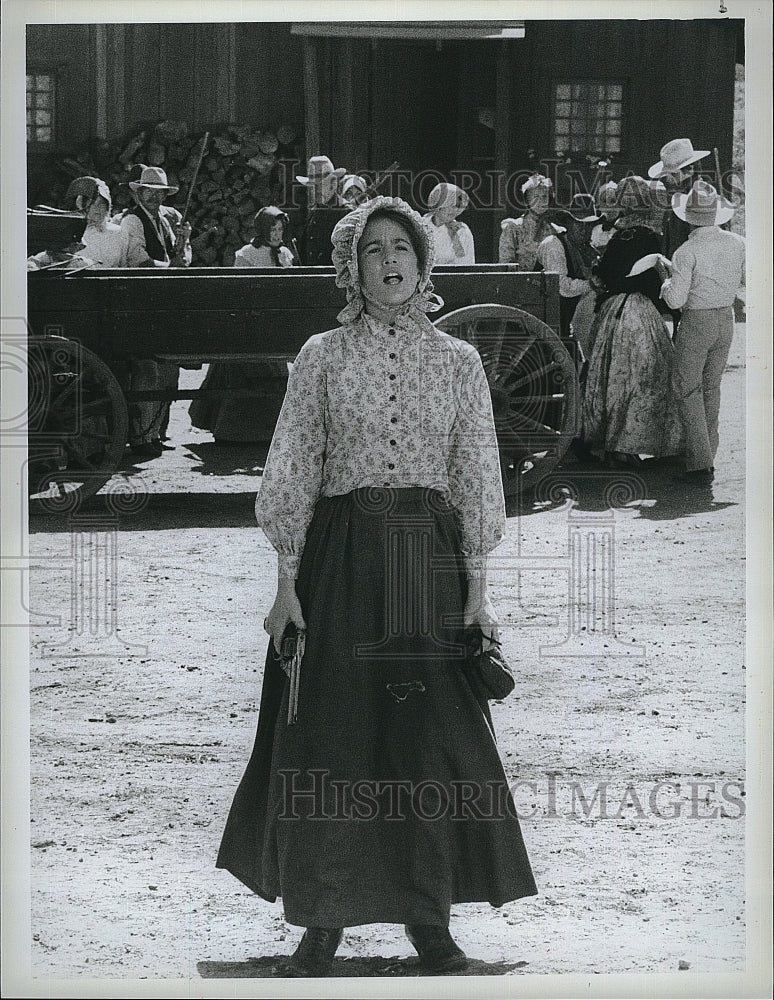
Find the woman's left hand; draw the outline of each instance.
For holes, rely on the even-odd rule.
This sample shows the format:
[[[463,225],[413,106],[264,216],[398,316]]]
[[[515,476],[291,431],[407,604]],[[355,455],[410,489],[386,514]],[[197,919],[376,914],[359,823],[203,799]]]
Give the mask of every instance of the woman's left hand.
[[[472,588],[468,596],[463,613],[463,623],[465,628],[476,625],[480,627],[486,639],[491,639],[494,643],[499,643],[499,631],[497,614],[486,591],[482,594],[476,592],[476,588]],[[488,648],[486,641],[483,648]]]

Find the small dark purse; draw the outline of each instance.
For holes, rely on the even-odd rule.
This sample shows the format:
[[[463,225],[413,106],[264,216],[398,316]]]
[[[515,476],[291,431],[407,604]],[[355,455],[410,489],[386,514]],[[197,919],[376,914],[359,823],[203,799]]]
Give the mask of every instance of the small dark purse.
[[[467,629],[465,638],[466,646],[466,668],[475,686],[479,688],[488,700],[502,700],[512,693],[515,687],[515,678],[512,670],[505,659],[498,641],[486,649],[483,648],[484,636],[480,628]]]

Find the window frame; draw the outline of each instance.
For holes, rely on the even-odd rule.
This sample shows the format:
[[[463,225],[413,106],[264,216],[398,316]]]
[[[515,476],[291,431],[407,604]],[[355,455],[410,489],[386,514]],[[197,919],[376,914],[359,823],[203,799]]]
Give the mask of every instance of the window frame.
[[[557,77],[552,80],[551,99],[551,140],[553,151],[561,150],[567,158],[575,159],[589,156],[603,158],[607,155],[621,159],[626,159],[628,142],[627,126],[629,119],[629,79],[622,76],[601,78],[596,76],[590,77]],[[557,106],[559,102],[558,89],[560,85],[571,86],[619,86],[621,90],[621,108],[619,142],[619,150],[592,150],[586,145],[578,150],[569,148],[571,132],[567,136],[564,148],[559,143],[559,137],[557,133]],[[588,113],[588,97],[584,97],[587,109],[585,118],[586,124],[590,121]],[[604,137],[606,142],[610,134],[605,132]],[[572,123],[572,118],[565,118]],[[611,120],[605,117],[605,122]]]
[[[35,130],[34,136],[30,137],[28,131],[25,132],[27,146],[36,149],[49,149],[55,146],[58,121],[57,105],[58,91],[58,73],[54,67],[44,66],[27,66],[25,77],[48,77],[50,81],[50,91],[51,97],[50,108],[39,108],[35,105],[32,110],[48,110],[51,114],[49,126],[35,123],[31,125],[26,124],[26,114],[30,109],[26,104],[28,92],[25,78],[25,122],[27,131],[31,128]],[[37,136],[37,129],[50,128],[50,139],[42,139]],[[33,93],[46,93],[35,86]]]

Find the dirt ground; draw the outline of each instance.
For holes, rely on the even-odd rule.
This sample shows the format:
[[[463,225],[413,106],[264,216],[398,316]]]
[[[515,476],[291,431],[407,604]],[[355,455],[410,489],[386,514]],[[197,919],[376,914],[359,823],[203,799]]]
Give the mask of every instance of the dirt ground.
[[[739,973],[745,964],[744,326],[739,326],[724,383],[717,474],[711,489],[676,486],[668,462],[646,467],[632,479],[568,458],[556,486],[511,512],[507,539],[497,551],[491,590],[502,619],[505,653],[518,672],[517,690],[492,711],[506,770],[513,783],[540,895],[496,909],[480,903],[456,907],[451,928],[473,961],[468,975],[519,977],[529,974]],[[259,447],[217,447],[208,433],[190,428],[186,402],[173,404],[172,450],[156,461],[127,466],[113,481],[134,490],[118,516],[97,498],[73,520],[34,512],[30,520],[32,638],[31,675],[32,962],[35,978],[111,980],[109,996],[121,995],[120,979],[186,979],[197,996],[208,979],[278,977],[301,932],[283,921],[282,905],[263,902],[214,863],[226,814],[252,745],[266,644],[261,624],[273,596],[275,559],[251,512],[265,452]],[[401,926],[377,925],[347,930],[334,970],[338,976],[415,977],[420,971]],[[597,560],[611,559],[608,594],[592,593],[584,546],[593,534]],[[80,547],[93,544],[97,555],[75,573]],[[592,605],[592,635],[576,617]],[[203,372],[183,372],[183,384],[198,385]],[[110,616],[110,586],[117,587],[117,612]]]

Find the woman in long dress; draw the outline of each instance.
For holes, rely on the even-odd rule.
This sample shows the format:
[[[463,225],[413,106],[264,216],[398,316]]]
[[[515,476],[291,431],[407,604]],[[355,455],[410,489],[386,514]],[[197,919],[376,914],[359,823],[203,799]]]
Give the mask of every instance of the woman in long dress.
[[[644,179],[630,176],[619,183],[619,202],[624,209],[595,272],[598,290],[596,313],[590,336],[593,345],[583,394],[582,413],[583,441],[593,454],[612,463],[637,464],[644,458],[662,457],[680,454],[681,431],[672,384],[674,347],[658,306],[661,283],[654,266],[633,277],[627,276],[637,261],[660,250],[661,237],[641,221],[650,215],[650,191]]]
[[[310,338],[295,360],[256,504],[257,520],[278,552],[278,591],[264,626],[270,634],[255,746],[229,815],[217,862],[266,900],[282,897],[286,920],[307,929],[287,968],[290,976],[327,974],[345,927],[376,922],[403,923],[424,967],[438,973],[464,968],[467,960],[447,929],[453,903],[484,900],[495,906],[537,892],[486,706],[464,668],[464,627],[475,626],[496,641],[496,617],[486,590],[486,561],[505,531],[504,504],[490,394],[479,354],[469,345],[439,331],[426,316],[443,304],[432,291],[433,237],[416,212],[400,199],[377,197],[348,214],[333,230],[334,266],[349,303],[338,316],[341,326]],[[289,725],[290,683],[276,656],[288,625],[306,631],[295,722]]]

